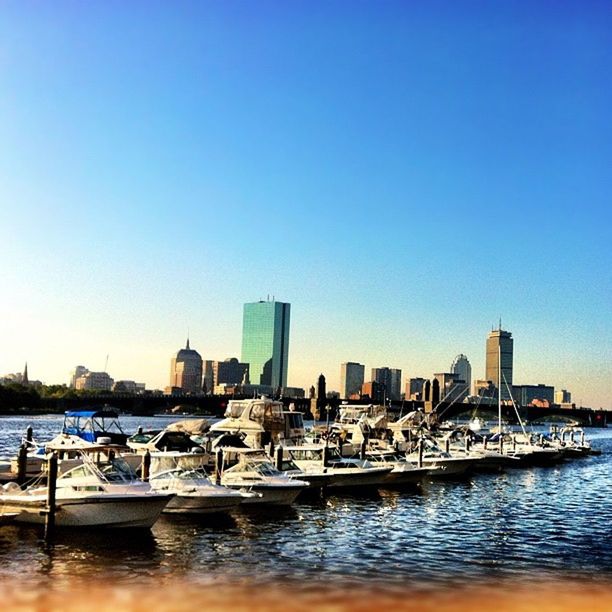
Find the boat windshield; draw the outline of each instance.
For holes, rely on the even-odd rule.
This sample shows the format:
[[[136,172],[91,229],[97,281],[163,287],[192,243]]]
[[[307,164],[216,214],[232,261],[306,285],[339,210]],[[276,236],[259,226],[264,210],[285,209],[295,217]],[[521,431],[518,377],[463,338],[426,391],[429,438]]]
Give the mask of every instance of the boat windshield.
[[[318,448],[316,449],[293,449],[289,451],[291,458],[296,461],[321,461],[323,456],[323,448]]]
[[[137,480],[137,475],[128,463],[124,459],[116,458],[106,465],[100,466],[100,470],[108,482],[129,482]]]

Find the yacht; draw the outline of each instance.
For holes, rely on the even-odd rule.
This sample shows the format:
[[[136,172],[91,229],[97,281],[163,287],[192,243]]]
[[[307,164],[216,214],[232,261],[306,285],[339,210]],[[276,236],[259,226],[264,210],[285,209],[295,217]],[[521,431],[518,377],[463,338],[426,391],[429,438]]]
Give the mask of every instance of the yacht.
[[[253,494],[245,493],[212,483],[206,471],[207,462],[207,456],[200,453],[186,453],[178,451],[151,452],[150,481],[153,490],[172,492],[175,496],[164,509],[164,513],[176,513],[197,514],[219,512],[224,512],[236,507]]]
[[[283,460],[289,460],[295,467],[291,470],[287,470],[286,473],[295,475],[302,474],[307,481],[312,477],[322,482],[324,487],[332,489],[351,487],[375,487],[383,484],[386,477],[394,468],[390,465],[380,466],[371,464],[368,460],[342,457],[339,451],[336,447],[319,444],[309,444],[299,446],[283,447]]]
[[[391,449],[372,449],[366,450],[365,457],[373,466],[389,466],[393,469],[385,476],[381,486],[386,487],[400,487],[404,485],[412,485],[420,483],[424,478],[440,468],[435,466],[423,467],[419,467],[410,462],[406,459],[405,455],[398,451]]]
[[[261,504],[290,505],[297,498],[298,494],[309,487],[309,482],[301,479],[292,478],[277,469],[271,462],[267,455],[261,450],[228,447],[223,450],[223,456],[234,460],[235,464],[226,469],[222,469],[220,481],[221,485],[244,492],[258,494],[244,499],[243,504]]]
[[[86,455],[83,462],[57,478],[56,485],[55,524],[59,527],[150,528],[174,494],[152,490],[150,485],[137,479],[133,471],[124,460],[116,458],[98,466]],[[9,483],[0,488],[0,505],[4,512],[16,513],[15,522],[43,524],[47,510],[48,486],[33,485],[23,490],[15,483]]]
[[[439,468],[431,472],[430,477],[434,478],[445,477],[457,477],[467,474],[478,462],[478,458],[467,456],[456,456],[440,448],[436,442],[430,437],[422,436],[419,442],[406,450],[406,458],[409,462],[418,467],[435,468]],[[419,444],[422,444],[422,450],[419,450]]]

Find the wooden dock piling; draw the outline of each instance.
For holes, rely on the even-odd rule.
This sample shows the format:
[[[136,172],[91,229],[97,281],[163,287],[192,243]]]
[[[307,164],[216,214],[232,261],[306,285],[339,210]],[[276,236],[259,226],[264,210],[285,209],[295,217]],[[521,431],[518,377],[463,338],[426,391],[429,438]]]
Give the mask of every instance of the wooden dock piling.
[[[45,539],[52,537],[55,527],[56,501],[56,484],[58,472],[58,458],[56,453],[53,452],[48,455],[47,460],[47,502],[45,512]]]

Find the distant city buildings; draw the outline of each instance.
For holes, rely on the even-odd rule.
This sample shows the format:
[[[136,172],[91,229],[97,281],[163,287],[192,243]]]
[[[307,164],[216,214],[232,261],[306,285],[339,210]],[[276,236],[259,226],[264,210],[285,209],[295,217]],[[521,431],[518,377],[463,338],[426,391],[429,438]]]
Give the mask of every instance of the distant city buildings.
[[[401,369],[398,369],[386,367],[381,367],[379,368],[372,368],[371,373],[371,381],[377,383],[382,386],[383,394],[383,399],[397,400],[401,400],[401,377],[402,373]]]
[[[541,403],[553,404],[555,397],[554,387],[541,384],[536,385],[513,385],[513,393],[514,399],[519,405],[526,406],[535,403],[536,400]]]
[[[361,393],[361,388],[364,382],[364,378],[365,366],[361,364],[352,362],[341,363],[341,387],[340,396],[345,399],[348,399]]]
[[[497,387],[501,378],[501,398],[504,399],[510,399],[510,393],[509,389],[512,389],[513,373],[513,341],[511,332],[501,330],[501,321],[500,326],[497,330],[492,330],[487,338],[486,347],[486,370],[485,379],[493,383]],[[500,358],[501,360],[501,376],[500,378]]]
[[[563,404],[570,404],[572,401],[571,393],[564,389],[562,389],[555,392],[555,403],[560,405]]]
[[[77,390],[111,391],[113,386],[114,380],[105,372],[96,372],[88,371],[76,379],[74,388]]]
[[[120,393],[137,394],[144,393],[146,387],[145,383],[139,383],[132,380],[119,380],[114,382],[111,390],[115,393]]]
[[[405,392],[405,398],[408,400],[423,400],[423,389],[426,379],[419,377],[414,378],[410,378],[406,383]]]
[[[361,392],[363,400],[369,398],[373,402],[381,404],[385,401],[385,385],[374,381],[363,383]]]
[[[463,398],[464,397],[468,396],[471,392],[472,373],[471,369],[471,365],[467,357],[463,353],[456,356],[451,365],[450,372],[456,375],[456,380],[459,384],[461,380],[464,388]]]
[[[244,304],[243,317],[243,329],[241,362],[248,364],[251,382],[256,385],[266,385],[275,389],[287,387],[288,359],[290,320],[290,304],[272,300]]]
[[[171,361],[170,376],[170,382],[167,392],[172,393],[180,392],[181,393],[197,395],[202,393],[202,385],[203,363],[201,356],[197,351],[190,348],[189,338],[184,349],[180,349]]]
[[[213,374],[213,386],[225,384],[230,385],[245,385],[250,384],[249,375],[249,364],[239,362],[238,358],[229,358],[223,361],[214,361],[212,366]]]

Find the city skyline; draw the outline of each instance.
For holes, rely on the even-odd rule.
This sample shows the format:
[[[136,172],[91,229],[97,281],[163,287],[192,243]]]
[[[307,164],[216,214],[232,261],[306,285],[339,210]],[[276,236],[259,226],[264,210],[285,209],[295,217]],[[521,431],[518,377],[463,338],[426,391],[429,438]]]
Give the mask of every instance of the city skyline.
[[[339,365],[344,362],[399,368],[406,379],[446,371],[454,355],[468,355],[474,380],[485,378],[485,334],[501,315],[515,338],[513,384],[545,384],[570,390],[576,404],[612,408],[612,250],[609,170],[612,160],[610,65],[612,18],[605,3],[507,3],[359,3],[348,10],[343,2],[314,3],[191,3],[148,6],[107,3],[69,4],[60,0],[51,4],[7,3],[0,24],[0,135],[0,262],[5,289],[0,304],[0,373],[19,372],[27,360],[31,379],[65,383],[77,363],[101,372],[107,359],[112,378],[144,381],[150,389],[167,386],[169,356],[183,343],[187,331],[204,360],[240,356],[242,304],[272,294],[293,305],[288,385],[309,388],[323,371],[330,389],[340,390]]]

